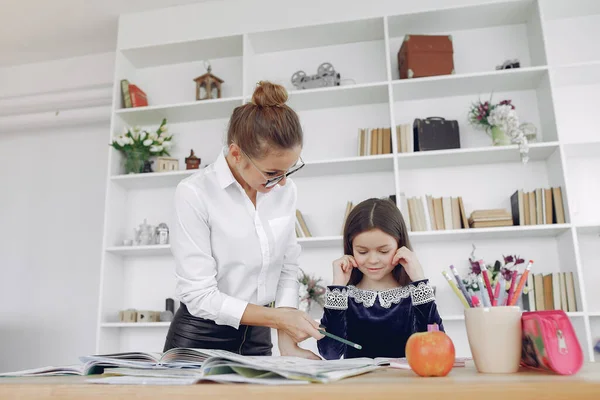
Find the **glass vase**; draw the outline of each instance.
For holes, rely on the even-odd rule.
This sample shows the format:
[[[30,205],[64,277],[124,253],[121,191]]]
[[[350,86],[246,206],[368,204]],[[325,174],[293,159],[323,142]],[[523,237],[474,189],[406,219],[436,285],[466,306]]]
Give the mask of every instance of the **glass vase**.
[[[133,150],[125,154],[124,167],[126,174],[133,174],[142,173],[144,164],[147,159],[145,152],[138,150]]]
[[[510,138],[502,128],[497,126],[493,126],[491,129],[491,134],[493,146],[500,146],[509,145],[511,144],[511,140]]]

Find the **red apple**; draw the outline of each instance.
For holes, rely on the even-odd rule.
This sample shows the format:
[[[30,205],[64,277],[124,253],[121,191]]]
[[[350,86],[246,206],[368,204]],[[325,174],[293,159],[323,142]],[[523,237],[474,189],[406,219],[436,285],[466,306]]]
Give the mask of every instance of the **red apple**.
[[[431,377],[446,376],[453,367],[455,360],[455,347],[450,337],[439,329],[438,324],[432,324],[428,326],[428,331],[415,333],[409,337],[405,350],[407,361],[412,370],[417,374],[424,377]]]

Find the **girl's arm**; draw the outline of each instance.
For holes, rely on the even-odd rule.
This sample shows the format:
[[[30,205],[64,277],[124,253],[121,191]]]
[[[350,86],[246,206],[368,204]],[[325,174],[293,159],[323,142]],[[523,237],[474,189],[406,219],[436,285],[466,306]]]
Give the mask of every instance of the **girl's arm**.
[[[428,324],[437,324],[440,331],[444,331],[442,320],[438,312],[432,287],[429,284],[428,279],[424,279],[412,282],[410,285],[413,311],[413,325],[412,329],[413,333],[418,332],[426,332]]]
[[[326,331],[340,337],[345,338],[347,333],[346,313],[348,306],[348,290],[346,286],[338,285],[327,286],[326,295],[326,301],[324,307],[324,314],[321,320],[321,324]],[[327,336],[317,341],[318,350],[322,357],[326,359],[338,359],[345,355],[346,349],[346,345]]]

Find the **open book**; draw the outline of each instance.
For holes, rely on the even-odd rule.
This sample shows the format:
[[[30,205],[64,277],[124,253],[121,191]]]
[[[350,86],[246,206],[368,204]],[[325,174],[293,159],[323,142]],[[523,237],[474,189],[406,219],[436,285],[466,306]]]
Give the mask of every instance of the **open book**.
[[[376,361],[368,358],[340,360],[310,360],[296,357],[270,356],[244,356],[221,350],[194,349],[188,348],[174,348],[162,354],[156,353],[132,352],[86,356],[80,358],[83,364],[79,366],[51,367],[1,374],[0,376],[88,375],[103,374],[109,376],[119,375],[151,378],[160,382],[167,380],[185,379],[189,384],[204,380],[230,382],[274,383],[289,380],[325,383],[368,372],[381,367]],[[95,379],[96,384],[103,379]],[[111,384],[114,380],[106,382]]]

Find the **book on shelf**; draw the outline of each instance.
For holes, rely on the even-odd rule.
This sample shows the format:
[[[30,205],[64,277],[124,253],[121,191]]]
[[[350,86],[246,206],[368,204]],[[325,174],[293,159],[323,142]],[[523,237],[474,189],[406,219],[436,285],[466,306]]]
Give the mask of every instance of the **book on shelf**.
[[[414,145],[413,124],[400,124],[396,126],[397,146],[397,153],[410,153],[414,152]]]
[[[298,237],[312,237],[311,233],[302,214],[300,210],[296,210],[295,230],[297,238]]]
[[[513,226],[513,220],[512,216],[510,212],[504,209],[489,209],[485,210],[474,210],[471,214],[468,220],[470,228],[485,228],[496,227]]]
[[[514,225],[522,225],[562,224],[565,223],[565,214],[561,187],[553,187],[549,188],[537,188],[530,192],[526,192],[521,189],[515,191],[510,198],[512,218]]]
[[[559,310],[566,312],[576,312],[580,310],[577,303],[577,291],[575,278],[573,272],[557,272],[545,274],[543,273],[530,274],[526,283],[523,293],[523,306],[524,310],[529,311]]]
[[[358,146],[358,156],[364,156],[390,154],[392,153],[392,145],[391,128],[374,128],[372,129],[366,128],[359,129]]]
[[[348,216],[354,207],[353,202],[348,200],[342,223],[341,231],[340,235],[343,235],[346,222]]]
[[[121,87],[122,107],[125,108],[142,107],[148,105],[147,94],[136,85],[130,83],[127,79],[123,79],[120,81]]]
[[[464,229],[468,229],[469,227],[462,197],[435,197],[429,195],[414,197],[406,197],[403,192],[402,204],[401,209],[404,214],[408,230],[413,231],[445,230]]]

